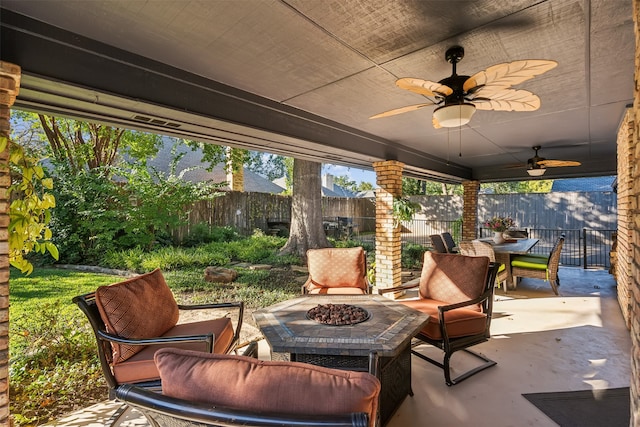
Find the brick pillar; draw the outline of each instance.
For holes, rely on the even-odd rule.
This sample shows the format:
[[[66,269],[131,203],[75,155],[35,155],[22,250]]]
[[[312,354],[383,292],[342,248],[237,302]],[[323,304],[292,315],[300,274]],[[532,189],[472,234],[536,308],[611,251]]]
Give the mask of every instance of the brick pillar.
[[[463,213],[462,236],[462,240],[473,240],[477,238],[476,232],[478,205],[478,195],[480,187],[480,182],[476,180],[472,181],[466,181],[462,183],[463,187]]]
[[[379,188],[376,191],[376,252],[375,257],[376,269],[376,288],[388,288],[401,285],[401,235],[399,227],[394,227],[393,208],[394,197],[400,197],[402,193],[402,172],[404,163],[393,160],[379,162],[374,162],[373,166],[376,173],[376,181]]]
[[[7,148],[0,155],[0,425],[9,425],[9,375],[8,371],[9,353],[9,257],[8,228],[9,223],[7,190],[10,184],[10,177],[8,165],[9,149],[7,143]],[[21,71],[19,66],[5,62],[0,61],[0,137],[9,139],[10,133],[10,107],[14,102],[19,90]]]
[[[628,110],[618,131],[617,146],[617,233],[615,275],[617,283],[617,297],[628,329],[630,328],[632,304],[630,285],[633,280],[631,273],[631,268],[633,260],[633,254],[631,250],[634,220],[631,213],[633,196],[631,192],[633,184],[631,177],[634,165],[632,159],[634,140],[634,111]]]
[[[640,426],[640,93],[639,89],[640,79],[640,0],[633,0],[634,27],[636,43],[635,48],[635,75],[633,115],[633,134],[630,139],[629,152],[629,168],[623,172],[629,180],[629,202],[628,213],[633,220],[630,224],[628,254],[630,261],[628,275],[630,281],[629,288],[631,293],[630,304],[630,324],[632,345],[631,366],[631,419],[630,426]],[[620,138],[617,145],[620,146]]]
[[[238,162],[232,154],[235,149],[227,146],[227,156],[228,160],[227,169],[227,181],[231,190],[234,191],[244,191],[244,171],[242,162]]]

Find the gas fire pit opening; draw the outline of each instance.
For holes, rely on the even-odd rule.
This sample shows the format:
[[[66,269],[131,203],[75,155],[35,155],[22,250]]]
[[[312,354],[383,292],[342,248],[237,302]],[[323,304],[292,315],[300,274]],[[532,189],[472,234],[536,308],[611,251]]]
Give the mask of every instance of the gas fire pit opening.
[[[357,306],[346,304],[320,304],[315,307],[307,311],[307,318],[323,324],[334,326],[342,326],[358,324],[369,319],[369,313],[364,309]]]

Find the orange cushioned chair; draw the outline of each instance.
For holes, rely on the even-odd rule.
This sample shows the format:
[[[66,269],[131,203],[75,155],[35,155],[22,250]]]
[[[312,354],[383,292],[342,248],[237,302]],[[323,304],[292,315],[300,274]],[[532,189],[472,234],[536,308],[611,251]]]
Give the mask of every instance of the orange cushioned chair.
[[[244,307],[242,302],[231,302],[190,306],[178,305],[160,270],[156,269],[152,272],[137,276],[125,281],[107,286],[101,286],[95,292],[74,297],[73,300],[89,319],[98,343],[99,360],[109,388],[110,398],[118,385],[125,383],[134,383],[145,387],[160,388],[159,374],[153,359],[155,351],[163,347],[177,347],[205,352],[226,353],[236,350],[242,325]],[[237,325],[234,331],[231,319],[225,316],[212,319],[178,324],[180,310],[206,309],[229,309],[238,309]],[[250,355],[256,355],[257,346],[251,345],[244,353]]]
[[[237,426],[241,425],[266,426],[343,426],[374,427],[377,423],[378,402],[381,385],[376,376],[369,372],[359,372],[327,368],[304,363],[284,361],[264,361],[241,356],[211,354],[167,348],[156,352],[155,359],[162,381],[163,390],[160,394],[129,385],[120,386],[116,392],[117,398],[139,410],[147,417],[151,425],[192,426]],[[377,370],[377,357],[373,353],[370,358],[370,370]]]
[[[307,260],[309,277],[302,287],[303,294],[370,294],[370,284],[367,278],[366,253],[362,247],[354,247],[352,248],[333,248],[313,249],[307,250]]]
[[[444,350],[444,358],[442,364],[412,349],[413,354],[443,369],[447,386],[454,385],[486,368],[493,366],[497,363],[478,353],[471,351],[468,347],[487,341],[490,336],[490,325],[492,313],[494,284],[499,265],[491,262],[488,257],[475,257],[453,254],[443,254],[432,252],[425,252],[423,266],[420,278],[406,283],[399,287],[379,289],[379,293],[394,292],[419,287],[419,298],[415,300],[397,300],[407,306],[430,315],[428,323],[415,338]],[[450,358],[457,350],[463,350],[479,359],[484,363],[452,379],[450,373]]]

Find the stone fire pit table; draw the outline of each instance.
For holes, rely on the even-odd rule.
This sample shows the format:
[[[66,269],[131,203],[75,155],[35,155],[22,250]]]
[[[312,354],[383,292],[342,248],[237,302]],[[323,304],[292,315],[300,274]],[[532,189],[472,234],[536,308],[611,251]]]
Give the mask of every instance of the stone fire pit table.
[[[378,373],[382,388],[380,398],[380,418],[384,426],[408,394],[413,394],[411,388],[411,340],[426,323],[429,316],[383,296],[361,295],[334,295],[330,296],[307,296],[285,301],[253,312],[253,317],[264,335],[272,351],[272,358],[283,358],[333,368],[368,371],[369,353],[375,350],[381,359]],[[307,312],[314,307],[326,304],[347,304],[362,308],[368,312],[369,317],[366,321],[352,325],[337,326],[320,323],[307,317]]]

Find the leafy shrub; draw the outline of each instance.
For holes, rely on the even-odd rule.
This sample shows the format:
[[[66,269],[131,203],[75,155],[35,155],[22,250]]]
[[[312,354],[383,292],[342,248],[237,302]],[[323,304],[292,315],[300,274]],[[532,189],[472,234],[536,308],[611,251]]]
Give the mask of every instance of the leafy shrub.
[[[424,257],[424,252],[428,249],[422,245],[409,243],[402,248],[401,257],[401,263],[403,268],[415,268],[420,266],[422,262]]]
[[[181,244],[182,246],[191,247],[213,242],[229,242],[240,238],[236,229],[229,226],[221,227],[217,226],[211,227],[207,223],[203,222],[192,226],[187,236],[183,240]]]

